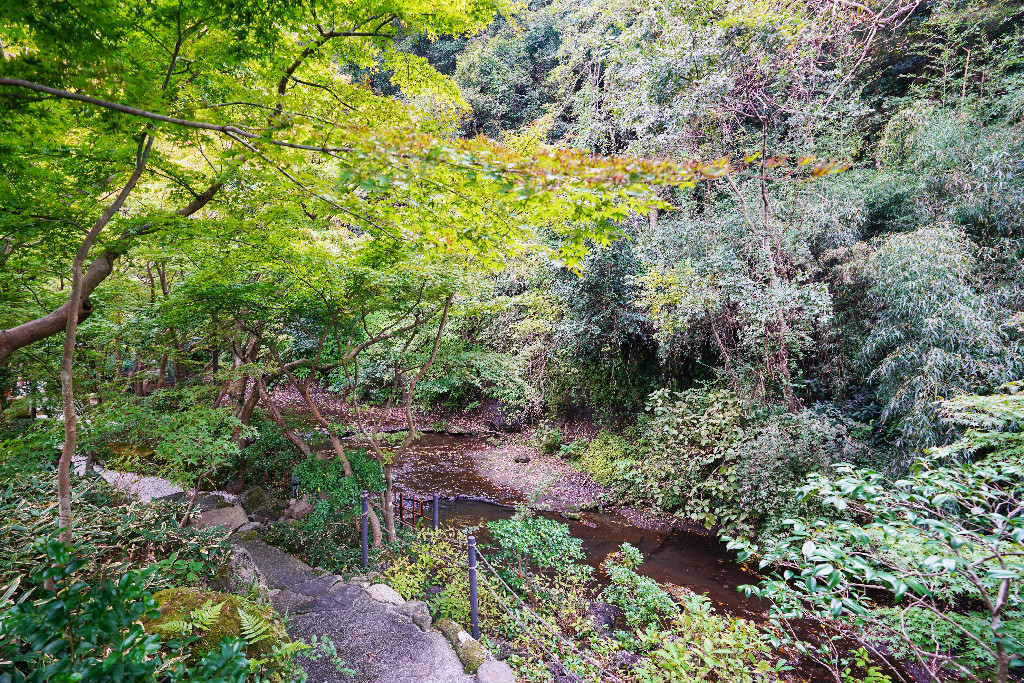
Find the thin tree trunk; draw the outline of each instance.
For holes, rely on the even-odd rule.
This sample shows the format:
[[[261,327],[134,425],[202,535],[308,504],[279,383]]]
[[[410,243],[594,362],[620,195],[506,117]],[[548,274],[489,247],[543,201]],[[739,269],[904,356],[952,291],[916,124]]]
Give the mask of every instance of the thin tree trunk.
[[[372,543],[373,547],[378,548],[382,546],[383,542],[383,536],[380,521],[372,507],[369,508],[368,515],[368,520],[372,535]]]
[[[64,418],[64,442],[58,469],[58,500],[59,522],[61,528],[60,541],[70,544],[72,536],[72,519],[70,489],[70,468],[76,444],[77,430],[73,388],[73,364],[78,322],[78,315],[68,315],[61,366],[61,390]],[[81,305],[82,291],[83,265],[93,244],[100,233],[122,206],[142,175],[154,138],[148,132],[139,144],[134,171],[114,201],[92,227],[81,244],[73,260],[71,292],[68,302],[69,311],[78,311]]]
[[[285,436],[304,456],[309,457],[313,455],[311,449],[305,441],[286,425],[277,407],[274,403],[266,386],[262,379],[257,379],[257,385],[261,395],[262,403],[267,410],[272,420],[282,431]]]
[[[154,389],[159,389],[163,387],[165,383],[167,372],[168,354],[164,353],[161,357],[160,362],[157,381]]]
[[[354,473],[345,453],[344,448],[339,436],[329,422],[325,419],[312,399],[308,388],[308,384],[303,382],[298,382],[292,373],[288,372],[289,378],[310,410],[315,421],[321,426],[328,430],[329,439],[333,450],[336,456],[341,463],[346,477],[353,477]]]
[[[353,477],[354,473],[350,463],[345,455],[344,448],[336,431],[322,414],[309,392],[309,384],[311,379],[317,371],[326,339],[331,328],[328,328],[320,338],[318,347],[307,380],[301,381],[282,360],[274,344],[268,344],[280,369],[287,377],[298,392],[309,409],[315,421],[328,431],[329,439],[336,456],[341,463],[346,477]],[[332,317],[332,328],[335,320]]]
[[[385,529],[387,533],[389,543],[393,543],[397,541],[397,536],[395,522],[393,498],[394,486],[394,480],[392,468],[391,464],[387,464],[382,466],[386,486],[385,493],[382,497],[382,508],[385,520]]]

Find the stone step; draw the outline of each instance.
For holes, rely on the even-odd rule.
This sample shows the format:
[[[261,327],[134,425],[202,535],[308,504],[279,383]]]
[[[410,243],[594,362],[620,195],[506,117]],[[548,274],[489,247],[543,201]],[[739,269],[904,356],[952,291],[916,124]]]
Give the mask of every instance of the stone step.
[[[386,586],[374,586],[372,591],[357,585],[346,585],[330,574],[319,574],[304,563],[258,540],[238,541],[235,546],[236,571],[246,568],[272,590],[271,602],[279,611],[288,613],[288,631],[293,637],[307,639],[327,637],[332,641],[341,659],[358,673],[351,677],[343,675],[326,656],[315,660],[299,654],[296,661],[307,674],[309,683],[473,683],[477,678],[465,674],[461,663],[449,642],[439,633],[429,628],[429,616],[424,606],[408,603]]]
[[[257,539],[235,542],[235,565],[254,569],[268,588],[278,589],[313,579],[317,576],[307,564]]]
[[[320,611],[297,614],[289,619],[289,632],[294,636],[304,638],[325,635],[333,642],[342,660],[358,674],[345,680],[325,658],[315,661],[299,656],[298,661],[308,675],[310,683],[328,683],[356,681],[366,683],[470,683],[476,679],[463,673],[461,664],[449,644],[441,634],[432,630],[424,632],[408,617],[370,598],[358,588],[359,592],[348,609],[333,611]],[[327,594],[332,597],[341,591]]]
[[[345,610],[351,608],[361,593],[359,587],[343,586],[338,589],[318,596],[312,596],[301,594],[285,589],[280,591],[271,598],[271,603],[282,614],[286,612],[291,615],[322,611]]]
[[[339,578],[331,574],[326,574],[305,581],[301,583],[294,583],[288,586],[288,589],[294,592],[310,596],[317,596],[325,594],[331,590],[335,585],[341,581]]]

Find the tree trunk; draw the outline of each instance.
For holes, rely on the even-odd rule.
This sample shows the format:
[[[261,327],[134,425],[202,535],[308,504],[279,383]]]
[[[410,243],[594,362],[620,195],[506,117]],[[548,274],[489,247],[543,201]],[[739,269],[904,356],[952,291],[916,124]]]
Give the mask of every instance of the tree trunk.
[[[397,541],[397,537],[395,523],[393,499],[394,489],[394,479],[391,465],[387,464],[382,467],[385,479],[386,486],[384,495],[382,497],[382,508],[385,520],[385,529],[387,533],[389,543],[393,543]]]
[[[66,319],[65,338],[60,371],[64,424],[64,442],[58,468],[58,501],[59,523],[61,528],[60,541],[70,544],[72,536],[72,520],[70,490],[70,467],[76,445],[77,431],[73,389],[73,366],[75,343],[77,334],[78,316],[69,314]],[[69,310],[79,311],[83,293],[83,265],[94,242],[103,229],[120,209],[141,176],[154,140],[152,135],[146,134],[140,142],[134,171],[114,201],[92,227],[78,249],[72,264],[72,277],[71,292],[67,303]]]
[[[158,377],[155,387],[156,390],[164,387],[167,373],[168,353],[164,353],[161,357],[159,366]]]
[[[287,374],[309,408],[315,421],[327,430],[332,447],[336,456],[342,464],[346,477],[353,477],[354,473],[345,453],[340,438],[329,422],[325,419],[312,399],[308,388],[308,384],[304,382],[298,382],[293,374],[289,372]]]
[[[380,522],[373,508],[371,506],[368,512],[368,520],[372,535],[372,543],[373,547],[378,548],[382,546],[383,536]]]
[[[261,403],[265,407],[273,422],[279,426],[285,436],[304,456],[309,457],[313,455],[311,449],[303,439],[286,425],[277,407],[274,403],[267,388],[262,379],[256,380],[261,397]]]

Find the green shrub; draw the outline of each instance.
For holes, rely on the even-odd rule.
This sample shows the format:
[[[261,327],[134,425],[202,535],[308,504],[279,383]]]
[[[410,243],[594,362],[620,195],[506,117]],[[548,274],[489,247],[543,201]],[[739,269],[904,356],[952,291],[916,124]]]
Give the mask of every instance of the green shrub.
[[[589,447],[589,442],[584,439],[579,438],[568,444],[562,444],[558,452],[559,456],[570,461],[578,461],[585,454]]]
[[[204,473],[221,469],[239,452],[235,438],[255,435],[255,429],[242,425],[229,407],[212,408],[215,388],[186,386],[182,388],[162,389],[141,401],[133,396],[121,396],[94,407],[88,413],[88,419],[80,420],[78,448],[84,452],[94,452],[107,459],[112,468],[146,475],[159,474],[186,488],[193,486]],[[111,444],[130,444],[132,448],[109,449]]]
[[[514,589],[532,591],[535,587],[534,576],[546,570],[552,570],[565,577],[583,579],[589,577],[591,570],[590,566],[579,564],[585,557],[580,539],[572,537],[566,524],[535,515],[528,508],[518,507],[515,515],[507,520],[498,520],[488,523],[487,529],[495,544],[492,554],[506,582]]]
[[[618,471],[616,464],[629,459],[629,444],[623,437],[617,436],[603,429],[595,439],[590,442],[580,459],[580,467],[592,476],[595,482],[604,486],[610,486],[615,482]]]
[[[87,572],[89,576],[116,577],[130,570],[142,568],[156,561],[156,571],[147,577],[155,588],[185,583],[202,584],[216,580],[227,563],[230,549],[222,533],[216,530],[191,527],[180,528],[176,515],[184,510],[182,504],[164,503],[143,504],[114,489],[99,477],[74,479],[72,502],[74,537],[81,553],[91,559]],[[51,471],[41,471],[38,464],[19,468],[0,491],[0,546],[5,549],[0,558],[0,585],[30,573],[45,557],[42,548],[35,543],[35,538],[51,536],[57,530],[57,517],[54,503],[57,494],[56,477]]]
[[[660,629],[652,625],[641,636],[641,642],[653,650],[637,672],[638,680],[644,683],[695,683],[703,681],[719,681],[723,683],[764,683],[781,680],[777,673],[784,668],[781,662],[773,663],[767,658],[771,651],[766,642],[765,634],[754,623],[726,616],[715,615],[706,597],[686,591],[681,593],[683,600],[682,610],[673,619],[667,629]]]
[[[361,559],[357,520],[360,510],[360,493],[363,489],[378,493],[384,489],[383,475],[378,464],[361,449],[345,452],[355,476],[346,478],[341,460],[333,459],[320,460],[314,454],[295,466],[294,473],[301,494],[307,494],[315,510],[300,522],[274,524],[261,534],[265,541],[301,558],[309,564],[337,572],[349,571],[356,568]]]
[[[273,422],[256,415],[251,422],[255,435],[246,447],[233,453],[218,474],[219,480],[224,484],[236,478],[243,478],[246,487],[258,485],[272,488],[290,497],[290,475],[293,463],[302,456],[292,443],[287,439],[279,426]]]
[[[197,638],[187,637],[162,644],[159,636],[147,634],[139,622],[159,615],[153,597],[145,588],[148,579],[144,573],[129,571],[116,580],[105,580],[91,585],[82,580],[86,561],[72,555],[68,547],[53,539],[39,548],[46,568],[33,574],[29,598],[0,612],[0,658],[5,664],[0,680],[15,683],[42,683],[50,681],[80,681],[87,683],[113,680],[150,683],[155,678],[172,682],[201,680],[207,683],[244,683],[249,672],[242,641],[227,639],[214,644],[206,651],[196,651],[191,665],[177,655],[191,654]],[[43,585],[46,578],[54,581],[54,590],[47,590]]]
[[[810,472],[822,471],[837,459],[864,461],[869,451],[852,438],[860,426],[826,408],[808,409],[795,414],[780,410],[753,410],[728,391],[691,391],[680,393],[665,391],[654,392],[648,402],[650,417],[634,426],[628,438],[601,432],[581,459],[581,467],[592,475],[597,483],[613,488],[622,498],[679,514],[707,526],[722,525],[753,534],[767,530],[806,507],[791,494]]]
[[[416,535],[388,565],[383,572],[383,580],[407,599],[424,599],[440,617],[448,617],[463,625],[468,623],[470,613],[468,575],[466,568],[466,549],[463,543],[464,536],[451,529],[423,530]],[[490,591],[482,585],[489,580],[487,571],[481,570],[477,579],[482,583],[479,592],[479,612],[481,621],[495,623],[501,613]],[[427,594],[426,589],[433,586],[442,588],[440,592]],[[491,589],[501,590],[492,584]]]
[[[654,580],[639,574],[634,570],[644,561],[640,551],[628,543],[623,543],[618,552],[609,554],[600,567],[610,579],[610,583],[604,590],[604,595],[608,602],[621,608],[627,623],[631,628],[638,628],[661,624],[678,611],[676,603]]]
[[[562,437],[561,430],[557,427],[549,423],[544,422],[538,427],[533,436],[533,442],[540,451],[546,454],[553,454],[559,451],[562,445]]]

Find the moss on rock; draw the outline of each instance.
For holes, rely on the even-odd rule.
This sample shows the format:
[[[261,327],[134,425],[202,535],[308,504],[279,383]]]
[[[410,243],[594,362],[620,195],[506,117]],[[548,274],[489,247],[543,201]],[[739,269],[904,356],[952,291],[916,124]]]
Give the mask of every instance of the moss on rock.
[[[179,635],[157,627],[178,619],[188,621],[191,613],[209,601],[214,605],[224,604],[209,630],[197,632],[199,639],[192,647],[192,658],[197,659],[203,654],[216,647],[219,642],[227,637],[243,638],[239,609],[254,617],[258,617],[267,623],[270,638],[247,644],[244,650],[247,657],[251,659],[267,658],[276,647],[290,642],[280,617],[272,607],[250,601],[233,594],[184,587],[161,590],[153,595],[161,616],[143,623],[145,630],[169,639]]]
[[[479,668],[487,658],[487,652],[483,646],[476,640],[470,638],[462,642],[456,649],[457,653],[466,673],[471,675],[476,673]]]

